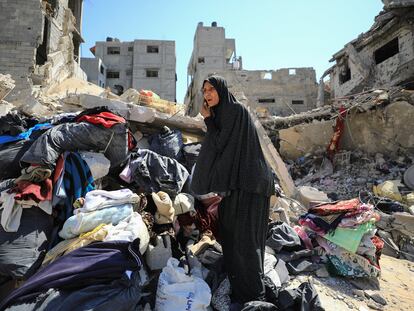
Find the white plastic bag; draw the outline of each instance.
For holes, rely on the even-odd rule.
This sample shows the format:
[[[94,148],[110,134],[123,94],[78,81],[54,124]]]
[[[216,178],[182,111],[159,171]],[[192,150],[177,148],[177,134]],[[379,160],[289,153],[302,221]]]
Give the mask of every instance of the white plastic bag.
[[[174,258],[170,258],[167,263],[167,266],[163,268],[159,278],[156,299],[155,311],[207,311],[211,300],[211,291],[207,283],[203,280],[195,276],[186,275],[185,270],[182,268],[178,267],[179,261]]]
[[[148,231],[147,227],[143,221],[141,216],[138,212],[133,212],[132,214],[120,222],[115,226],[108,226],[108,233],[104,240],[105,241],[122,240],[131,242],[137,238],[141,239],[140,240],[140,245],[139,247],[141,255],[144,254],[148,246],[150,237]]]
[[[80,151],[79,153],[84,161],[87,163],[91,172],[93,179],[96,180],[106,176],[108,174],[109,170],[111,164],[109,159],[108,159],[101,153],[97,153],[85,151]]]

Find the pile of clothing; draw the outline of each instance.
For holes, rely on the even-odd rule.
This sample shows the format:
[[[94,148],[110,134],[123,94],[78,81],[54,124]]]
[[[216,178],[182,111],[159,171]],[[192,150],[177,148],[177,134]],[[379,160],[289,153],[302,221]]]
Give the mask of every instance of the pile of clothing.
[[[49,120],[18,123],[17,132],[9,121],[12,132],[0,133],[0,157],[0,310],[75,310],[129,310],[210,310],[227,310],[231,307],[240,310],[274,310],[278,307],[293,310],[301,305],[308,305],[317,310],[322,310],[316,291],[311,283],[306,282],[296,289],[285,289],[290,274],[300,271],[311,271],[310,266],[302,269],[286,256],[282,260],[283,251],[307,251],[297,233],[282,223],[269,223],[269,248],[265,258],[266,302],[256,301],[237,306],[231,305],[231,287],[225,271],[218,222],[218,207],[222,198],[216,194],[197,196],[189,191],[191,173],[201,145],[193,142],[185,144],[181,131],[164,127],[154,134],[133,135],[126,120],[103,106],[78,113],[58,115]],[[286,230],[295,234],[294,243],[276,244],[286,236]]]
[[[320,204],[310,207],[307,213],[303,215],[299,218],[299,223],[317,242],[317,244],[323,248],[329,260],[329,265],[330,271],[338,275],[354,277],[378,277],[381,271],[379,262],[384,243],[382,239],[375,234],[377,230],[375,224],[380,218],[373,205],[361,202],[359,198],[353,198],[355,199]]]

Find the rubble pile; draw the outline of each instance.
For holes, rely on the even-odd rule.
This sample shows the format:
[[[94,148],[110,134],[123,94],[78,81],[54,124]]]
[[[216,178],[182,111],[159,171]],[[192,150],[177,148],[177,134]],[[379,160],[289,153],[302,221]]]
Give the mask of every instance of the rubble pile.
[[[394,159],[382,154],[371,155],[358,151],[340,151],[336,157],[336,163],[334,164],[327,158],[323,154],[319,155],[310,155],[300,158],[295,161],[286,160],[290,172],[296,186],[310,186],[326,193],[331,200],[342,200],[360,196],[360,192],[368,191],[372,192],[373,186],[388,180],[402,180],[405,172],[414,162],[414,157],[406,156],[401,156],[396,159]],[[408,188],[402,191],[410,191]]]

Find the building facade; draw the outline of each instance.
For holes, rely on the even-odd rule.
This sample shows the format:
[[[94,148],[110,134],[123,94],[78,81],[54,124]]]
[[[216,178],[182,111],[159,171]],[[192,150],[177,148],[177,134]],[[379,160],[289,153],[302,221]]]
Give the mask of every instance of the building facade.
[[[188,88],[184,102],[187,108],[187,114],[194,116],[199,112],[203,97],[201,93],[202,83],[206,77],[214,73],[223,76],[227,80],[229,88],[233,93],[244,94],[247,98],[250,106],[255,108],[259,114],[288,115],[313,109],[316,105],[317,90],[316,75],[313,68],[288,68],[276,70],[244,70],[241,56],[236,55],[236,48],[235,39],[229,39],[225,37],[225,29],[214,22],[209,26],[204,26],[203,23],[199,23],[195,32],[193,52],[187,68],[188,76]]]
[[[391,86],[411,84],[414,77],[414,31],[412,26],[414,22],[414,0],[392,1],[384,1],[384,10],[376,17],[373,25],[369,30],[345,45],[343,49],[334,54],[330,61],[335,63],[327,72],[330,76],[331,97],[337,98],[374,88],[386,88]]]
[[[145,89],[151,90],[158,94],[161,98],[171,101],[176,101],[176,66],[175,45],[175,41],[159,40],[136,40],[128,42],[122,42],[117,39],[107,38],[107,41],[96,42],[94,49],[95,59],[100,59],[105,76],[105,87],[110,87],[116,94],[121,94],[129,88],[133,88],[138,90]],[[96,83],[97,77],[102,70],[101,66],[95,61],[93,66],[89,69],[87,65],[83,67],[87,74],[90,82]],[[88,60],[86,58],[86,62],[93,62]]]
[[[33,86],[46,90],[67,78],[75,76],[86,80],[86,74],[80,69],[79,49],[83,40],[81,36],[83,0],[28,0],[24,1],[6,0],[0,0],[0,20],[1,24],[0,39],[0,72],[4,74],[10,74],[16,82],[16,88],[7,96],[6,101],[15,101],[24,100],[32,95]]]

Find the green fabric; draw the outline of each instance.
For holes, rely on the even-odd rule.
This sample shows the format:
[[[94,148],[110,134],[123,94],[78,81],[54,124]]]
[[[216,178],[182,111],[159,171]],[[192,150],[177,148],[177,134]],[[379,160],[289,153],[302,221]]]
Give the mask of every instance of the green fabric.
[[[325,235],[324,238],[332,242],[353,253],[357,253],[356,252],[364,234],[371,230],[375,226],[373,221],[359,225],[355,228],[346,228],[338,227],[332,232]]]

